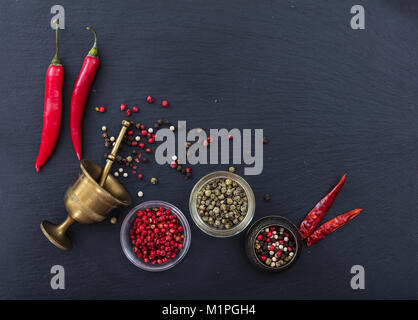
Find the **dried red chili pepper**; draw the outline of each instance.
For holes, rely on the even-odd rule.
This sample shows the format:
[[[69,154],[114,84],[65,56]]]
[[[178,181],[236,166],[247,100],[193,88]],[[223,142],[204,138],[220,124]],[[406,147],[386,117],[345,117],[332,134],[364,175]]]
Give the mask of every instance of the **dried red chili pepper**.
[[[74,86],[71,101],[71,114],[70,121],[71,135],[74,149],[79,160],[81,160],[81,155],[82,149],[81,142],[82,138],[81,131],[82,119],[89,92],[100,64],[97,49],[97,35],[93,27],[90,26],[86,28],[94,33],[94,44],[88,54],[85,58],[79,74]]]
[[[348,212],[340,215],[326,222],[322,225],[316,230],[305,240],[308,247],[312,245],[316,243],[321,240],[326,236],[344,225],[349,221],[357,216],[363,209],[355,209]]]
[[[46,72],[43,123],[41,142],[37,158],[35,162],[35,167],[38,173],[41,167],[50,157],[54,149],[59,134],[61,122],[62,104],[62,89],[64,74],[64,70],[59,58],[58,37],[58,21],[56,21],[57,25],[56,30],[56,52],[54,57]]]
[[[340,190],[345,182],[346,178],[346,173],[344,175],[336,186],[322,199],[318,202],[315,206],[307,215],[300,225],[299,230],[302,239],[306,239],[315,229],[319,223],[331,206]]]

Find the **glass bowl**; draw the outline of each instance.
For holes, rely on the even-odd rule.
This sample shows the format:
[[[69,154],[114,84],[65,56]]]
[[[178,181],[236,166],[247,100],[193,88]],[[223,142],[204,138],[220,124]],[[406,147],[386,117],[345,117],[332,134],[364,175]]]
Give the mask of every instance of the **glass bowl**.
[[[191,232],[189,224],[184,214],[176,207],[170,203],[158,200],[153,200],[151,201],[143,202],[135,207],[128,213],[123,222],[121,227],[120,238],[122,249],[127,258],[137,267],[147,271],[158,272],[167,270],[178,264],[185,256],[190,246],[191,240]],[[184,238],[183,248],[178,253],[176,257],[164,263],[158,265],[156,264],[146,263],[133,252],[133,248],[130,237],[130,229],[136,217],[136,212],[139,210],[144,210],[147,208],[159,207],[162,206],[171,210],[178,218],[183,228]]]
[[[236,174],[224,171],[216,171],[205,176],[198,181],[192,189],[189,201],[189,208],[192,218],[195,223],[201,230],[209,235],[216,237],[228,237],[236,235],[245,229],[249,224],[254,216],[255,208],[255,199],[254,194],[250,186],[243,178]],[[230,179],[238,183],[238,184],[244,191],[248,200],[248,206],[247,213],[242,221],[230,229],[219,229],[212,227],[202,220],[198,212],[196,204],[198,194],[202,187],[211,181],[219,178]]]
[[[266,216],[256,221],[248,230],[246,237],[245,246],[245,250],[249,259],[253,265],[262,270],[272,272],[278,272],[283,271],[289,268],[295,264],[299,257],[302,249],[302,242],[297,228],[292,222],[285,218],[280,216]],[[287,263],[280,267],[271,267],[265,264],[257,257],[254,246],[256,240],[256,236],[264,229],[271,227],[282,227],[286,229],[290,233],[293,238],[295,242],[295,249],[293,258]]]

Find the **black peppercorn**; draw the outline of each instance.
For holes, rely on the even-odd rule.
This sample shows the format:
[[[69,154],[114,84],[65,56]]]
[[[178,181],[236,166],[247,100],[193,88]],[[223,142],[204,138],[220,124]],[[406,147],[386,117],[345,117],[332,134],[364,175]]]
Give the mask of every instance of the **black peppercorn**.
[[[263,144],[267,144],[268,142],[268,140],[265,136],[263,139]]]
[[[266,201],[270,201],[271,199],[270,195],[269,194],[265,194],[264,196],[264,200]]]
[[[171,122],[167,120],[163,122],[165,123],[164,124],[168,126],[172,123]]]
[[[136,123],[138,124],[135,124],[136,129],[140,129],[141,124],[140,123]]]
[[[158,125],[162,125],[163,124],[163,120],[160,119],[157,121]]]
[[[182,166],[180,165],[179,164],[176,168],[177,171],[181,172],[182,170]]]
[[[144,157],[142,159],[143,163],[148,163],[149,162],[148,158]]]

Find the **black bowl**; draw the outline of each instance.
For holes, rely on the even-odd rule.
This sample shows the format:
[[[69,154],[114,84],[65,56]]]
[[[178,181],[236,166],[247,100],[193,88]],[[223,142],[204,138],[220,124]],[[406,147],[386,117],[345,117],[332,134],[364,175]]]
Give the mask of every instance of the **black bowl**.
[[[296,263],[300,255],[302,248],[302,241],[297,228],[294,224],[287,219],[283,217],[279,216],[267,216],[260,219],[253,224],[248,230],[246,237],[245,250],[252,264],[262,270],[272,272],[280,272],[285,270],[289,268]],[[277,227],[276,226],[285,228],[291,233],[295,241],[295,247],[296,245],[295,254],[291,260],[286,264],[280,267],[270,267],[260,261],[255,252],[254,245],[257,236],[260,231],[268,227],[273,227]]]

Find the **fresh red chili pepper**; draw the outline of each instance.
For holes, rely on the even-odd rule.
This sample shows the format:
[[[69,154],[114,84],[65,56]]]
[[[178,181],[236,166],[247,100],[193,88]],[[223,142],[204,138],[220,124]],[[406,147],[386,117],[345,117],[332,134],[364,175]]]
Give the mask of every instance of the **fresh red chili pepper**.
[[[71,114],[70,121],[71,135],[74,149],[79,160],[81,160],[81,155],[82,149],[81,142],[82,138],[81,131],[82,119],[89,92],[100,64],[97,49],[97,35],[93,27],[90,26],[86,28],[94,33],[94,44],[88,54],[85,58],[79,74],[74,86],[71,101]]]
[[[302,239],[306,239],[315,229],[319,223],[331,206],[340,190],[344,184],[346,179],[346,173],[334,188],[322,199],[318,202],[315,206],[307,215],[300,225],[299,230]]]
[[[355,209],[348,212],[340,215],[326,222],[317,229],[305,240],[308,247],[312,245],[316,243],[322,239],[329,234],[333,232],[344,225],[349,221],[357,216],[363,209]]]
[[[61,122],[62,104],[62,89],[64,74],[64,70],[59,59],[58,36],[59,25],[57,20],[56,35],[56,53],[46,73],[45,86],[44,111],[43,116],[43,124],[40,148],[38,154],[35,164],[36,171],[39,172],[41,167],[50,157],[54,149],[59,134]]]

